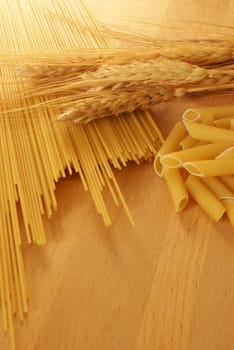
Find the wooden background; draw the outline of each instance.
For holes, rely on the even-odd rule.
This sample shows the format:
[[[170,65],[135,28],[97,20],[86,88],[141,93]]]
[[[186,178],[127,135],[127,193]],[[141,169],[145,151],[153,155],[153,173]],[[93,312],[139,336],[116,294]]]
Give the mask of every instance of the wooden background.
[[[135,220],[135,228],[131,227],[122,209],[114,207],[110,200],[109,206],[113,221],[113,226],[109,228],[104,227],[102,220],[96,212],[89,194],[84,192],[78,176],[73,176],[60,181],[57,189],[58,209],[51,220],[45,222],[49,242],[44,248],[32,247],[25,249],[26,272],[28,277],[29,301],[29,314],[24,324],[16,323],[16,337],[19,350],[183,350],[232,350],[234,346],[234,232],[226,218],[219,223],[214,223],[192,202],[181,215],[175,214],[170,198],[162,181],[153,174],[152,164],[146,163],[140,166],[132,165],[123,170],[114,172]],[[123,18],[126,22],[128,16],[163,22],[169,18],[176,18],[179,22],[187,19],[224,24],[232,24],[234,16],[234,1],[202,0],[173,1],[145,0],[111,0],[105,1],[89,0],[87,2],[97,18],[101,19],[108,23],[119,23]],[[188,100],[161,106],[156,109],[159,125],[166,134],[188,104]],[[9,338],[0,330],[0,349],[9,350]],[[208,104],[231,102],[230,97],[216,99],[210,98],[199,101]]]

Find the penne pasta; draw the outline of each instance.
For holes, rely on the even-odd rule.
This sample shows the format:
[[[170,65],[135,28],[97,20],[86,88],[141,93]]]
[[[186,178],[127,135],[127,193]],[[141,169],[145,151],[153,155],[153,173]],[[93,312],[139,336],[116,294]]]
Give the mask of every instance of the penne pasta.
[[[233,159],[234,161],[234,146],[227,148],[215,157],[217,158],[215,159],[231,159],[229,160]]]
[[[218,178],[211,177],[209,178],[203,178],[201,181],[221,200],[226,209],[226,212],[230,222],[234,227],[234,193]]]
[[[191,175],[189,175],[185,183],[187,189],[192,198],[200,205],[202,209],[216,221],[219,221],[225,212],[226,210],[225,206],[222,203],[213,193],[214,192],[210,191],[204,183],[195,176]]]
[[[205,142],[197,140],[191,137],[191,135],[186,135],[184,139],[180,142],[180,148],[185,149],[204,144]],[[211,126],[214,125],[214,120],[212,116],[211,115],[207,115],[202,121],[201,119],[201,122],[202,124],[211,125]],[[200,120],[198,120],[199,121],[200,123]]]
[[[177,123],[178,130],[168,136],[168,144],[162,146],[155,161],[155,171],[163,176],[177,212],[181,211],[186,205],[188,201],[188,194],[217,222],[223,215],[226,212],[231,223],[234,227],[234,116],[234,106],[221,106],[217,107],[197,107],[186,110],[182,117],[185,130],[188,132],[185,136],[184,129]],[[182,167],[188,176],[185,182],[182,178],[181,173]],[[181,137],[179,144],[176,144]]]
[[[234,228],[234,200],[230,199],[225,199],[224,201],[223,199],[223,204],[224,204],[226,208],[226,212],[230,222]]]
[[[204,160],[208,159],[213,158],[217,155],[222,154],[221,152],[224,152],[230,144],[231,143],[214,143],[210,144],[207,144],[200,146],[195,147],[180,151],[169,153],[161,157],[161,163],[166,166],[171,167],[182,167],[185,162],[197,160]]]
[[[234,192],[234,176],[224,176],[220,177],[221,181],[233,192]]]
[[[186,133],[185,127],[184,126],[182,122],[177,122],[167,138],[164,143],[161,147],[159,151],[156,155],[154,161],[154,169],[157,175],[161,177],[162,177],[163,173],[163,168],[160,160],[163,155],[177,150],[179,149],[179,144],[181,140],[185,137]]]
[[[228,199],[233,199],[234,201],[234,194],[219,178],[215,177],[209,177],[205,178],[202,178],[201,181],[215,194],[217,198],[221,200]]]
[[[201,122],[201,124],[209,125],[211,126],[215,126],[215,122],[213,117],[212,115],[209,115],[205,116]]]
[[[193,108],[188,109],[184,112],[182,116],[182,120],[189,121],[196,121],[200,122],[202,119],[201,114],[195,106],[194,110]]]
[[[195,146],[198,141],[197,140],[192,138],[190,135],[186,135],[183,140],[179,143],[180,148],[183,150],[190,148],[194,146]]]
[[[221,128],[230,129],[231,127],[231,122],[233,119],[233,117],[228,117],[226,118],[218,119],[214,121],[215,126]]]
[[[187,109],[182,116],[182,120],[185,121],[190,121],[206,123],[205,120],[211,120],[213,124],[214,122],[214,118],[212,114],[210,113],[202,113],[201,108],[198,107],[196,108]]]
[[[183,210],[187,204],[189,196],[187,191],[183,180],[179,169],[172,169],[165,167],[163,175],[163,179],[164,179],[173,202],[176,212],[179,212]]]
[[[198,113],[199,113],[201,119],[209,114],[213,116],[215,120],[216,119],[219,119],[229,117],[233,117],[234,115],[234,105],[223,105],[221,106],[210,106],[204,107],[206,106],[198,107],[194,107],[194,110]]]
[[[234,160],[229,160],[225,159],[223,160],[218,159],[214,160],[207,160],[195,161],[187,162],[183,164],[184,167],[190,174],[201,177],[214,176],[218,176],[233,175],[234,173]]]
[[[230,129],[233,130],[234,130],[234,119],[232,119],[230,123]]]
[[[225,129],[219,128],[212,126],[201,124],[202,123],[184,121],[185,126],[189,134],[195,139],[207,142],[234,142],[234,131]]]

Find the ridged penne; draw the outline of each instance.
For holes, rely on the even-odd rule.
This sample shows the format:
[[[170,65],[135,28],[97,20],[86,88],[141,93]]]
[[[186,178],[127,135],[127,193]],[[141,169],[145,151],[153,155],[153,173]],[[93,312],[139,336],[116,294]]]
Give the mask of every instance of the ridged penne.
[[[215,221],[219,221],[225,212],[226,210],[225,206],[222,203],[205,184],[201,183],[203,182],[195,176],[191,175],[189,175],[185,183],[187,189],[189,193],[192,197],[201,207],[204,211],[212,217]]]
[[[179,149],[179,144],[181,140],[185,137],[186,133],[185,127],[184,126],[182,122],[177,122],[167,138],[164,143],[159,150],[154,160],[154,169],[157,175],[161,176],[162,178],[163,172],[163,168],[160,160],[163,155],[177,150]]]
[[[234,105],[225,105],[221,106],[209,106],[205,107],[205,106],[200,107],[196,107],[189,109],[185,112],[183,116],[183,120],[194,120],[194,118],[197,120],[201,120],[208,115],[212,115],[215,119],[220,119],[234,116]]]
[[[229,129],[231,128],[231,123],[234,117],[226,117],[228,118],[224,118],[215,120],[214,125],[215,123],[215,126],[220,128]]]
[[[223,204],[224,204],[226,208],[226,212],[230,222],[234,228],[234,200],[230,199],[225,199],[224,201],[223,199]]]
[[[234,176],[224,176],[220,177],[220,179],[233,193],[234,191]]]
[[[168,136],[168,143],[161,147],[161,151],[156,158],[155,167],[157,166],[160,170],[171,196],[177,212],[181,211],[186,205],[188,201],[188,194],[217,222],[223,215],[226,212],[230,222],[234,227],[234,106],[219,106],[217,107],[197,107],[186,110],[182,117],[183,124],[187,133],[184,135],[184,130],[178,122],[173,133]],[[175,143],[180,139],[179,144]]]
[[[182,150],[184,150],[192,147],[196,145],[198,141],[197,140],[192,138],[190,135],[186,135],[180,143],[179,145]]]
[[[234,161],[234,146],[230,147],[226,148],[226,149],[216,156],[216,159],[233,159]]]
[[[214,143],[210,144],[207,144],[200,146],[190,148],[185,150],[173,152],[162,156],[161,159],[161,163],[169,167],[182,167],[185,162],[197,160],[205,160],[213,158],[223,153],[230,145],[230,143]]]
[[[182,120],[189,121],[194,121],[199,122],[203,119],[201,115],[201,114],[196,107],[195,108],[191,108],[186,110],[182,116]]]
[[[190,174],[201,177],[214,176],[221,176],[230,175],[234,174],[234,160],[225,159],[223,160],[218,159],[214,160],[209,160],[193,161],[184,163],[183,166]]]
[[[183,180],[179,169],[173,169],[165,167],[163,174],[163,179],[164,179],[173,202],[176,212],[179,212],[183,210],[187,204],[189,196],[187,191]]]
[[[184,121],[184,124],[189,134],[195,139],[207,142],[234,142],[234,131],[220,128],[214,126],[206,125],[200,123],[188,121]]]
[[[202,178],[201,180],[220,200],[227,199],[233,199],[234,201],[234,194],[219,178],[215,177],[210,177],[206,178]]]

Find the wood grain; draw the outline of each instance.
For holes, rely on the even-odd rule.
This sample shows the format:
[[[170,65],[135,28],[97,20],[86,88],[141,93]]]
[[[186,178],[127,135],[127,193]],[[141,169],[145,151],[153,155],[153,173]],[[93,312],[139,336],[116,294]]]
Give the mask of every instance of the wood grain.
[[[135,220],[135,226],[131,227],[122,209],[114,207],[109,197],[106,198],[114,224],[109,228],[105,228],[101,219],[96,212],[89,194],[84,192],[79,177],[74,175],[60,181],[57,188],[58,210],[49,221],[44,221],[49,243],[44,247],[25,247],[24,252],[28,280],[29,304],[29,315],[23,324],[16,323],[17,346],[19,350],[172,350],[232,350],[234,342],[233,328],[234,316],[234,238],[233,231],[227,219],[215,224],[192,202],[182,214],[175,214],[170,198],[162,181],[154,175],[151,163],[145,163],[140,166],[132,165],[121,171],[114,171]],[[117,23],[120,18],[131,16],[164,21],[175,17],[178,21],[186,19],[228,24],[232,23],[234,12],[234,5],[232,1],[157,1],[149,0],[145,1],[135,0],[129,1],[111,0],[103,2],[95,0],[86,1],[97,17],[109,23]],[[170,103],[155,108],[155,114],[165,135],[191,101],[184,100],[177,103]],[[199,101],[206,104],[231,102],[229,97],[215,99],[210,97]],[[0,349],[10,350],[8,337],[0,330]]]

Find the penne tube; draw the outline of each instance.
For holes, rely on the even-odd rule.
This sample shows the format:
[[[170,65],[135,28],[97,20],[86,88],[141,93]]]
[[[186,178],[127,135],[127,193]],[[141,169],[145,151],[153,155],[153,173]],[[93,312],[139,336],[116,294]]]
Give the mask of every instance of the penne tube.
[[[230,199],[234,200],[234,194],[219,178],[215,177],[209,177],[205,178],[202,178],[201,181],[215,194],[218,199],[222,200],[226,199]]]
[[[161,147],[154,164],[155,170],[164,179],[172,199],[177,212],[181,211],[186,205],[188,201],[188,194],[216,221],[220,220],[225,211],[231,223],[234,227],[234,106],[219,106],[217,107],[197,107],[186,110],[182,117],[185,130],[183,130],[179,124],[174,136],[172,132],[168,138],[168,144]],[[182,179],[181,170],[183,167],[189,174],[186,180]],[[178,141],[181,137],[179,144],[174,141]],[[182,130],[180,134],[178,130]]]
[[[214,119],[212,114],[208,112],[202,113],[200,111],[200,107],[196,108],[187,109],[182,116],[182,120],[186,121],[190,121],[206,123],[206,119],[208,122],[208,120],[212,121],[212,125],[214,123]]]
[[[216,195],[216,197],[222,200],[223,205],[225,206],[227,215],[232,226],[234,226],[234,193],[218,178],[214,177],[211,177],[207,178],[202,178],[202,182]]]
[[[193,161],[184,163],[183,166],[190,174],[201,177],[216,176],[234,175],[234,160],[230,160],[224,159],[225,160],[217,159],[215,160],[209,160]]]
[[[233,119],[233,117],[226,117],[228,118],[224,118],[215,120],[214,124],[216,125],[214,126],[221,128],[230,129],[231,127],[231,122]]]
[[[199,115],[202,120],[207,114],[211,114],[214,118],[215,119],[220,119],[234,116],[234,105],[224,105],[220,106],[215,106],[199,107],[195,107],[190,110],[195,110]]]
[[[184,139],[180,142],[180,148],[185,149],[200,145],[205,144],[205,142],[201,141],[199,141],[191,137],[191,135],[186,135]],[[211,126],[214,125],[214,120],[212,116],[211,115],[207,115],[201,122],[202,124],[211,125]]]
[[[215,122],[213,116],[208,114],[209,115],[205,116],[201,123],[206,125],[215,126]]]
[[[183,163],[196,160],[204,160],[213,158],[217,155],[222,154],[221,152],[225,151],[231,143],[213,143],[211,144],[207,144],[200,146],[198,146],[184,150],[175,152],[169,153],[161,157],[161,163],[166,166],[171,167],[182,167]]]
[[[225,199],[224,201],[223,199],[223,204],[224,204],[226,208],[226,212],[230,222],[233,227],[234,227],[234,200],[230,199]]]
[[[183,149],[181,150],[184,150],[192,147],[195,146],[198,141],[197,140],[192,138],[190,135],[186,135],[184,139],[181,141],[179,145],[181,146],[179,147]]]
[[[161,163],[160,160],[163,155],[177,150],[179,149],[179,144],[181,140],[185,137],[186,133],[185,127],[184,126],[182,122],[177,122],[165,141],[163,145],[161,147],[159,151],[156,155],[154,161],[154,169],[157,175],[161,177],[162,177],[163,172],[163,168]]]
[[[216,156],[216,159],[227,159],[232,160],[230,159],[234,160],[234,146],[230,147],[226,149]]]
[[[213,193],[213,192],[209,190],[205,184],[195,176],[191,175],[189,175],[185,183],[187,189],[192,198],[200,205],[202,209],[216,221],[219,221],[223,215],[226,210],[225,206],[222,203]]]
[[[194,146],[199,146],[205,143],[207,143],[206,142],[195,140],[197,139],[192,138],[192,136],[190,135],[186,135],[184,139],[180,142],[180,148],[185,149],[190,148]],[[214,125],[214,118],[210,115],[209,115],[202,120],[201,121],[202,124],[210,125]]]
[[[234,176],[224,176],[220,177],[221,181],[233,192],[234,192]]]
[[[202,119],[201,114],[198,110],[198,108],[194,107],[196,108],[191,108],[186,110],[183,114],[182,116],[182,120],[189,121],[193,121],[200,122]]]
[[[192,138],[207,142],[234,142],[234,131],[220,128],[212,126],[206,125],[200,123],[184,121],[185,126],[189,134],[190,134]]]
[[[233,130],[234,130],[234,117],[231,121],[230,125],[230,129]]]
[[[187,204],[189,196],[187,191],[183,180],[179,169],[171,169],[166,167],[164,170],[163,175],[163,179],[164,179],[173,202],[176,212],[179,212],[183,210]]]

